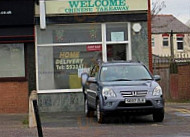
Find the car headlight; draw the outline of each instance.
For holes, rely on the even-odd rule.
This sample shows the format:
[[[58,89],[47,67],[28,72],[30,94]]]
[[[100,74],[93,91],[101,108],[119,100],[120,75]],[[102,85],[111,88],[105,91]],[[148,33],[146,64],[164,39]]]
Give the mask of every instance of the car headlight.
[[[162,94],[162,90],[160,86],[157,86],[153,91],[153,96],[161,96]]]
[[[103,96],[106,97],[104,96],[109,97],[116,97],[116,95],[114,91],[112,89],[108,88],[103,88],[102,93]]]

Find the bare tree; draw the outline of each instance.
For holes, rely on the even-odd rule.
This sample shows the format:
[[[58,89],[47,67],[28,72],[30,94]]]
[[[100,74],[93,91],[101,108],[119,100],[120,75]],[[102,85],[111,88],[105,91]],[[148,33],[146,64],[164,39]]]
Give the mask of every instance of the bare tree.
[[[166,6],[165,1],[161,0],[154,0],[154,3],[153,0],[152,1],[152,7],[151,14],[153,18],[154,16],[159,14],[161,10],[164,10],[162,9],[166,8]]]

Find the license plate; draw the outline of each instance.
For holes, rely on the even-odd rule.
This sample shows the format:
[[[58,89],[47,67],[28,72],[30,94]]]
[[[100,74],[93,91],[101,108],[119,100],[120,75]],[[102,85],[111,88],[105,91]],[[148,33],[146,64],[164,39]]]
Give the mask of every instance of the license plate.
[[[146,99],[144,98],[128,98],[130,99],[125,99],[125,103],[145,103],[146,101]]]

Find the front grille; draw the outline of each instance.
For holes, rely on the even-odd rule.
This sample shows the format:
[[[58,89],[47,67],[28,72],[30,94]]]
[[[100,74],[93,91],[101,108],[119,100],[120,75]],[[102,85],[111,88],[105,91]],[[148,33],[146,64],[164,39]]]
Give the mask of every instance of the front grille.
[[[141,90],[143,91],[120,91],[121,94],[124,98],[129,97],[145,97],[147,95],[147,91],[145,90]]]

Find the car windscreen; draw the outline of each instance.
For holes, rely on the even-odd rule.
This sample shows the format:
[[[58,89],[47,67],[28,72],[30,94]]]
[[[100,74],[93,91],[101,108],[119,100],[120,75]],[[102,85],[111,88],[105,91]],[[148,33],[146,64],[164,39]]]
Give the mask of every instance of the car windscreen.
[[[130,81],[147,80],[152,80],[152,78],[148,70],[142,65],[112,65],[108,66],[102,66],[100,73],[100,81],[104,82],[113,81]]]

